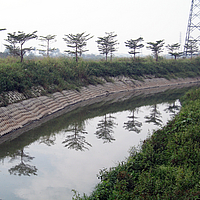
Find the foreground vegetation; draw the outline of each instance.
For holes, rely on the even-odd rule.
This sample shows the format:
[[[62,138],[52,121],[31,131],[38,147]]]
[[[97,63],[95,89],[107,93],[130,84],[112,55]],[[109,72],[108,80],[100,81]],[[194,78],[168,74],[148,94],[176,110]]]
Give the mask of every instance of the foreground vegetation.
[[[198,57],[194,59],[188,59],[172,60],[162,59],[157,63],[152,57],[146,58],[141,58],[134,61],[130,58],[120,58],[116,59],[111,62],[99,61],[88,61],[80,60],[78,63],[73,59],[63,57],[59,58],[46,58],[27,60],[21,63],[19,59],[8,57],[9,58],[0,59],[0,93],[4,92],[18,90],[16,91],[23,92],[35,86],[43,86],[47,92],[51,92],[60,91],[64,89],[78,89],[82,86],[85,86],[89,84],[95,84],[102,83],[102,77],[108,81],[108,77],[114,77],[122,75],[132,77],[136,79],[140,78],[144,76],[164,77],[168,79],[178,77],[194,77],[200,75],[200,58]]]
[[[101,181],[96,187],[95,191],[88,197],[85,194],[83,198],[75,191],[73,199],[103,200],[126,199],[178,199],[200,199],[200,136],[200,89],[188,92],[182,99],[182,104],[183,106],[179,114],[162,129],[157,131],[150,137],[143,142],[140,148],[131,148],[130,155],[126,162],[118,164],[119,165],[108,170],[106,169],[102,170],[99,174]]]

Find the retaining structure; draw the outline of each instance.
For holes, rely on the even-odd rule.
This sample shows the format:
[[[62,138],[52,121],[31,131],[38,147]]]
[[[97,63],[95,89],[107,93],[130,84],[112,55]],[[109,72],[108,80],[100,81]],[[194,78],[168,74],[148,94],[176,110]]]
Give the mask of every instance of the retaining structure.
[[[47,121],[51,115],[56,113],[65,108],[71,106],[80,102],[89,100],[101,96],[106,96],[113,93],[124,91],[139,90],[149,88],[154,88],[166,86],[173,86],[183,84],[194,83],[198,83],[200,80],[199,78],[192,78],[167,80],[163,78],[144,79],[143,81],[134,80],[129,78],[122,77],[120,78],[114,78],[112,82],[108,82],[102,85],[96,85],[98,86],[91,85],[87,87],[83,87],[80,92],[72,90],[65,90],[61,92],[57,92],[46,96],[42,96],[25,100],[24,100],[23,94],[20,102],[11,104],[5,107],[0,107],[0,143],[1,143],[14,138],[21,134],[20,129],[23,129],[23,132],[27,130],[40,124],[40,120],[46,118],[42,121]]]

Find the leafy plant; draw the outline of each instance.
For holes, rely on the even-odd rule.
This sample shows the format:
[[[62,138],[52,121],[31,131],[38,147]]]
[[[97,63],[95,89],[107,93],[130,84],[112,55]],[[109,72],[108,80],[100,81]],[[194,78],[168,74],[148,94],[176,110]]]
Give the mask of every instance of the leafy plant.
[[[5,92],[17,90],[17,91],[24,92],[36,86],[41,86],[50,92],[61,91],[64,89],[77,89],[83,86],[87,86],[89,84],[93,84],[95,85],[104,82],[102,80],[110,81],[112,77],[123,76],[127,76],[136,79],[141,80],[145,77],[161,77],[169,79],[179,77],[185,78],[186,77],[196,77],[200,75],[200,59],[196,58],[192,60],[188,59],[180,59],[176,61],[163,59],[162,61],[156,62],[148,57],[134,62],[130,59],[115,59],[111,62],[99,61],[87,61],[81,60],[77,63],[74,59],[61,57],[62,58],[48,58],[48,57],[29,60],[25,59],[23,63],[21,63],[19,58],[9,57],[4,59],[0,59],[0,92]]]
[[[107,199],[172,199],[176,200],[183,199],[200,199],[200,175],[199,171],[200,155],[200,129],[199,125],[200,121],[200,89],[196,90],[193,90],[188,93],[182,98],[183,106],[179,114],[163,128],[154,132],[152,136],[144,140],[140,148],[132,148],[129,158],[125,162],[119,163],[116,167],[101,170],[99,174],[101,181],[93,192],[89,197],[84,196],[84,198],[79,197],[78,199],[87,199],[91,200],[96,199],[102,200]]]

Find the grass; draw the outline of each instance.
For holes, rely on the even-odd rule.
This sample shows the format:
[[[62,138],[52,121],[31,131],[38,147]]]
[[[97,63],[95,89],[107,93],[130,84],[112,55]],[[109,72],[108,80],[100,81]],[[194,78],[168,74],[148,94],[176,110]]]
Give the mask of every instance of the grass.
[[[200,199],[200,171],[199,167],[200,159],[200,97],[200,90],[194,90],[185,95],[182,100],[183,106],[180,113],[162,129],[157,131],[149,138],[144,141],[140,148],[132,148],[128,159],[117,166],[110,169],[104,169],[98,174],[101,181],[91,195],[82,197],[75,191],[73,199],[97,199],[101,200],[128,199]],[[18,60],[14,58],[9,57],[0,60],[0,94],[10,91],[16,91],[23,92],[29,90],[34,86],[42,86],[46,91],[50,93],[67,89],[74,89],[79,90],[82,86],[103,83],[102,76],[107,82],[112,80],[108,77],[125,76],[133,77],[136,79],[140,79],[145,76],[162,77],[169,79],[179,77],[196,77],[200,75],[200,58],[191,59],[169,60],[163,59],[157,62],[149,58],[138,59],[136,63],[129,59],[116,59],[112,62],[98,61],[88,61],[80,60],[77,64],[73,59],[65,58],[44,58],[40,59],[26,60],[22,63]]]
[[[131,77],[135,79],[140,79],[145,76],[163,77],[168,79],[176,77],[194,77],[200,75],[200,58],[198,57],[192,60],[188,59],[181,59],[176,61],[172,60],[163,59],[157,62],[148,58],[137,59],[136,63],[130,58],[123,59],[121,58],[113,60],[113,62],[97,61],[88,61],[80,60],[77,64],[73,59],[61,57],[62,58],[45,58],[26,60],[22,63],[17,58],[7,57],[9,58],[0,59],[0,95],[2,92],[15,91],[23,92],[29,90],[34,86],[42,86],[46,91],[50,93],[63,90],[64,89],[74,89],[79,90],[82,86],[86,86],[90,84],[97,84],[102,83],[102,76],[107,82],[108,77],[127,76]]]
[[[115,200],[150,199],[172,199],[176,200],[185,199],[200,199],[200,125],[200,89],[196,90],[192,90],[185,95],[181,100],[183,106],[179,114],[163,128],[154,132],[152,136],[143,141],[142,145],[139,147],[133,147],[130,151],[130,157],[124,162],[119,164],[115,167],[108,169],[104,169],[99,172],[99,177],[101,181],[96,187],[90,196],[85,196],[81,197],[75,190],[73,199],[77,199],[81,200],[85,199],[90,200]]]

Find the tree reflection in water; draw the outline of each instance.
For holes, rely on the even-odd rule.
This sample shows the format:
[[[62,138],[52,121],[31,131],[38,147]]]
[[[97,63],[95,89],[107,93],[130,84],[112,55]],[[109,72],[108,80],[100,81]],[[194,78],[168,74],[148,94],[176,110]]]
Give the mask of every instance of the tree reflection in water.
[[[132,131],[138,133],[140,133],[142,129],[138,129],[142,126],[142,123],[136,120],[138,117],[135,117],[135,113],[136,109],[133,109],[132,113],[131,111],[132,115],[130,116],[128,116],[128,118],[132,119],[127,122],[124,122],[124,124],[123,128],[125,128],[125,130]],[[138,113],[138,110],[137,111]]]
[[[67,149],[75,149],[76,151],[81,150],[79,151],[84,151],[84,150],[89,148],[85,146],[92,146],[91,144],[87,142],[84,135],[89,133],[85,131],[85,126],[84,121],[80,122],[75,122],[71,124],[67,130],[64,131],[66,132],[70,132],[74,134],[69,135],[68,134],[66,138],[62,143],[66,145],[64,146],[69,148]]]
[[[42,137],[41,136],[40,143],[43,143],[47,145],[48,146],[54,145],[56,140],[56,136],[54,134],[52,135],[46,135]]]
[[[171,116],[174,117],[179,111],[181,107],[182,106],[176,105],[176,101],[175,100],[172,104],[168,104],[170,105],[163,111],[166,111],[166,113],[171,113]]]
[[[97,124],[97,131],[95,132],[95,136],[96,134],[98,139],[103,139],[104,142],[102,143],[109,143],[115,140],[113,136],[112,137],[111,133],[114,133],[113,128],[115,128],[115,124],[116,125],[118,124],[114,122],[115,117],[111,116],[111,115],[110,113],[108,118],[106,114],[105,115],[102,120],[98,121],[101,122]]]
[[[154,123],[153,124],[158,126],[162,126],[163,123],[161,119],[160,118],[162,117],[160,112],[158,111],[157,104],[153,104],[155,105],[151,106],[152,110],[151,111],[150,116],[145,116],[145,119],[148,119],[144,122],[150,123]]]
[[[21,160],[20,164],[17,165],[13,167],[8,170],[10,174],[21,176],[21,175],[28,176],[33,175],[37,175],[37,168],[34,166],[32,166],[28,164],[26,164],[26,162],[30,162],[35,158],[30,156],[29,157],[28,153],[26,153],[25,154],[24,149],[20,150],[17,150],[11,157],[10,163],[11,162],[12,162],[20,157],[20,162]]]

